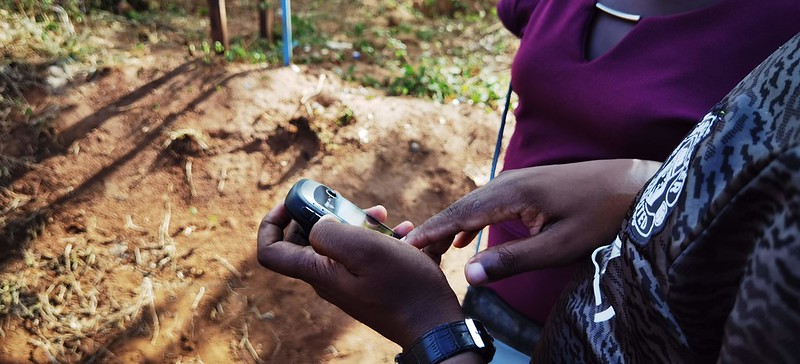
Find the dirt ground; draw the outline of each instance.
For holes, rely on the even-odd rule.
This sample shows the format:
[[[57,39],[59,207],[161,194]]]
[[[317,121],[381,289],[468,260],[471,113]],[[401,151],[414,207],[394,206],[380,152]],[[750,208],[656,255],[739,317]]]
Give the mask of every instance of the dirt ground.
[[[389,209],[389,226],[408,219],[417,225],[487,179],[500,112],[467,105],[438,104],[424,99],[385,96],[383,92],[345,82],[324,65],[274,68],[236,64],[208,64],[175,50],[148,55],[137,65],[111,68],[95,79],[72,86],[60,94],[30,93],[27,99],[41,110],[47,105],[58,105],[60,113],[53,125],[58,146],[0,189],[4,227],[1,248],[8,253],[0,266],[4,283],[16,287],[16,299],[31,311],[26,319],[7,314],[0,322],[0,363],[63,361],[150,362],[389,363],[400,348],[319,298],[307,284],[261,269],[255,258],[256,229],[264,213],[283,199],[290,186],[301,177],[313,178],[333,187],[362,207],[381,203]],[[462,266],[473,247],[447,254],[442,266],[458,294],[466,291]],[[32,140],[11,132],[0,149],[5,156],[21,152]],[[21,235],[35,237],[20,247]]]

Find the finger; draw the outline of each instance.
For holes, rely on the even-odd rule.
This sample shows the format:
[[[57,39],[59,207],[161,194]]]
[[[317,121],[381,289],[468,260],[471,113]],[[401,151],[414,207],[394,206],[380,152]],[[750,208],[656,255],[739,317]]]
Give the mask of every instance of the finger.
[[[260,264],[265,267],[278,273],[292,277],[306,280],[313,279],[319,279],[317,270],[311,268],[325,263],[322,257],[318,255],[309,247],[305,247],[282,240],[284,229],[292,221],[282,204],[272,209],[263,219],[259,227],[257,243],[257,257]]]
[[[441,262],[441,257],[446,253],[450,246],[450,242],[444,241],[445,242],[440,242],[429,245],[422,249],[427,255],[434,259],[437,263]]]
[[[309,236],[309,240],[315,251],[343,265],[353,271],[358,271],[368,266],[370,261],[385,256],[382,252],[385,248],[385,244],[397,241],[386,235],[364,228],[342,223],[331,216],[323,216],[313,227]]]
[[[423,254],[424,253],[430,258],[438,265],[440,265],[442,260],[442,254],[439,254],[430,250],[429,248],[430,246],[427,247],[422,249]]]
[[[414,225],[412,222],[408,221],[403,221],[403,222],[399,224],[394,228],[393,229],[394,232],[401,237],[405,237],[410,231],[414,229]]]
[[[381,222],[385,222],[388,217],[388,212],[384,206],[380,205],[377,205],[363,210],[366,214],[375,219]]]
[[[439,213],[432,217],[408,234],[407,242],[419,248],[435,243],[446,241],[451,244],[455,235],[462,231],[472,231],[479,230],[490,224],[515,218],[508,203],[494,195],[498,193],[484,186],[466,195]]]
[[[291,221],[292,221],[283,204],[279,204],[267,213],[260,223],[257,238],[258,249],[261,250],[262,246],[267,246],[270,244],[283,240],[284,236],[284,231]]]
[[[292,242],[299,245],[309,245],[306,232],[304,232],[300,225],[296,221],[292,221],[289,225],[284,232],[286,241]]]
[[[304,280],[308,282],[318,281],[322,278],[320,272],[326,271],[318,268],[328,263],[309,246],[303,246],[285,241],[278,241],[271,244],[260,246],[257,253],[259,263],[266,268],[283,275]]]
[[[542,213],[537,213],[535,216],[529,229],[530,236],[534,236],[540,233],[543,229],[545,225],[546,221],[546,216]]]
[[[472,231],[463,231],[458,233],[455,238],[452,244],[454,247],[461,248],[465,247],[471,243],[479,233],[479,230],[474,230]]]
[[[560,266],[572,262],[586,254],[582,247],[587,246],[579,242],[580,236],[568,232],[575,231],[576,227],[566,223],[560,226],[556,225],[535,236],[509,242],[489,248],[477,254],[468,261],[465,271],[467,281],[473,286],[479,286],[524,272],[533,270]]]

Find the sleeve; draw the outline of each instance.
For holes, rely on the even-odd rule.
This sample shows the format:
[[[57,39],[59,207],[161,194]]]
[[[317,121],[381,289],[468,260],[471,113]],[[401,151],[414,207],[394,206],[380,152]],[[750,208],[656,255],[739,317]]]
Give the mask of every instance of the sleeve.
[[[521,38],[523,34],[523,32],[534,9],[539,2],[539,0],[500,0],[497,6],[497,14],[504,26],[515,35]]]
[[[769,219],[764,219],[765,227],[762,237],[757,241],[741,281],[734,306],[726,322],[718,363],[785,363],[796,362],[800,354],[800,304],[800,225],[800,173],[796,173],[800,165],[800,148],[795,148],[794,152],[782,159],[787,167],[781,176],[792,181],[782,197],[770,202]]]

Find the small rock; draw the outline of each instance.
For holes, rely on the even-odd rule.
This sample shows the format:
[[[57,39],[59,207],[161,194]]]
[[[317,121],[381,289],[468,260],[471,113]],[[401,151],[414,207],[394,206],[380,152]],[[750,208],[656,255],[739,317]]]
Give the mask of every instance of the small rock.
[[[58,93],[70,82],[71,76],[66,69],[56,65],[51,65],[53,66],[48,67],[48,76],[46,77],[46,81],[49,93]]]
[[[205,272],[201,269],[197,269],[193,267],[191,269],[190,267],[189,274],[192,276],[196,278],[202,276],[204,273]]]
[[[361,128],[358,132],[358,136],[360,141],[365,144],[369,143],[370,139],[369,138],[369,133],[367,129],[363,128]]]
[[[414,141],[413,141],[409,143],[409,149],[411,153],[417,153],[421,151],[421,146],[418,142]]]
[[[340,42],[331,40],[326,42],[326,47],[333,50],[340,50],[338,51],[352,49],[353,47],[352,43],[346,42]]]
[[[333,345],[329,345],[325,350],[326,354],[330,355],[333,357],[337,357],[339,356],[339,352]]]
[[[114,255],[112,256],[123,257],[127,252],[128,248],[128,244],[124,242],[117,244],[109,248],[109,254]]]

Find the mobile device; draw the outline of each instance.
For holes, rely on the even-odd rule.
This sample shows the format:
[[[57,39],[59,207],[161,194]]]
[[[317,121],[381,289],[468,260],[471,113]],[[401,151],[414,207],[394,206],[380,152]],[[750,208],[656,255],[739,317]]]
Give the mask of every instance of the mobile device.
[[[295,183],[287,195],[284,203],[289,214],[300,226],[306,237],[314,224],[324,215],[332,215],[342,222],[357,226],[361,226],[397,238],[401,238],[393,230],[376,219],[368,215],[360,208],[353,203],[341,196],[338,192],[327,186],[313,180],[304,178]]]

